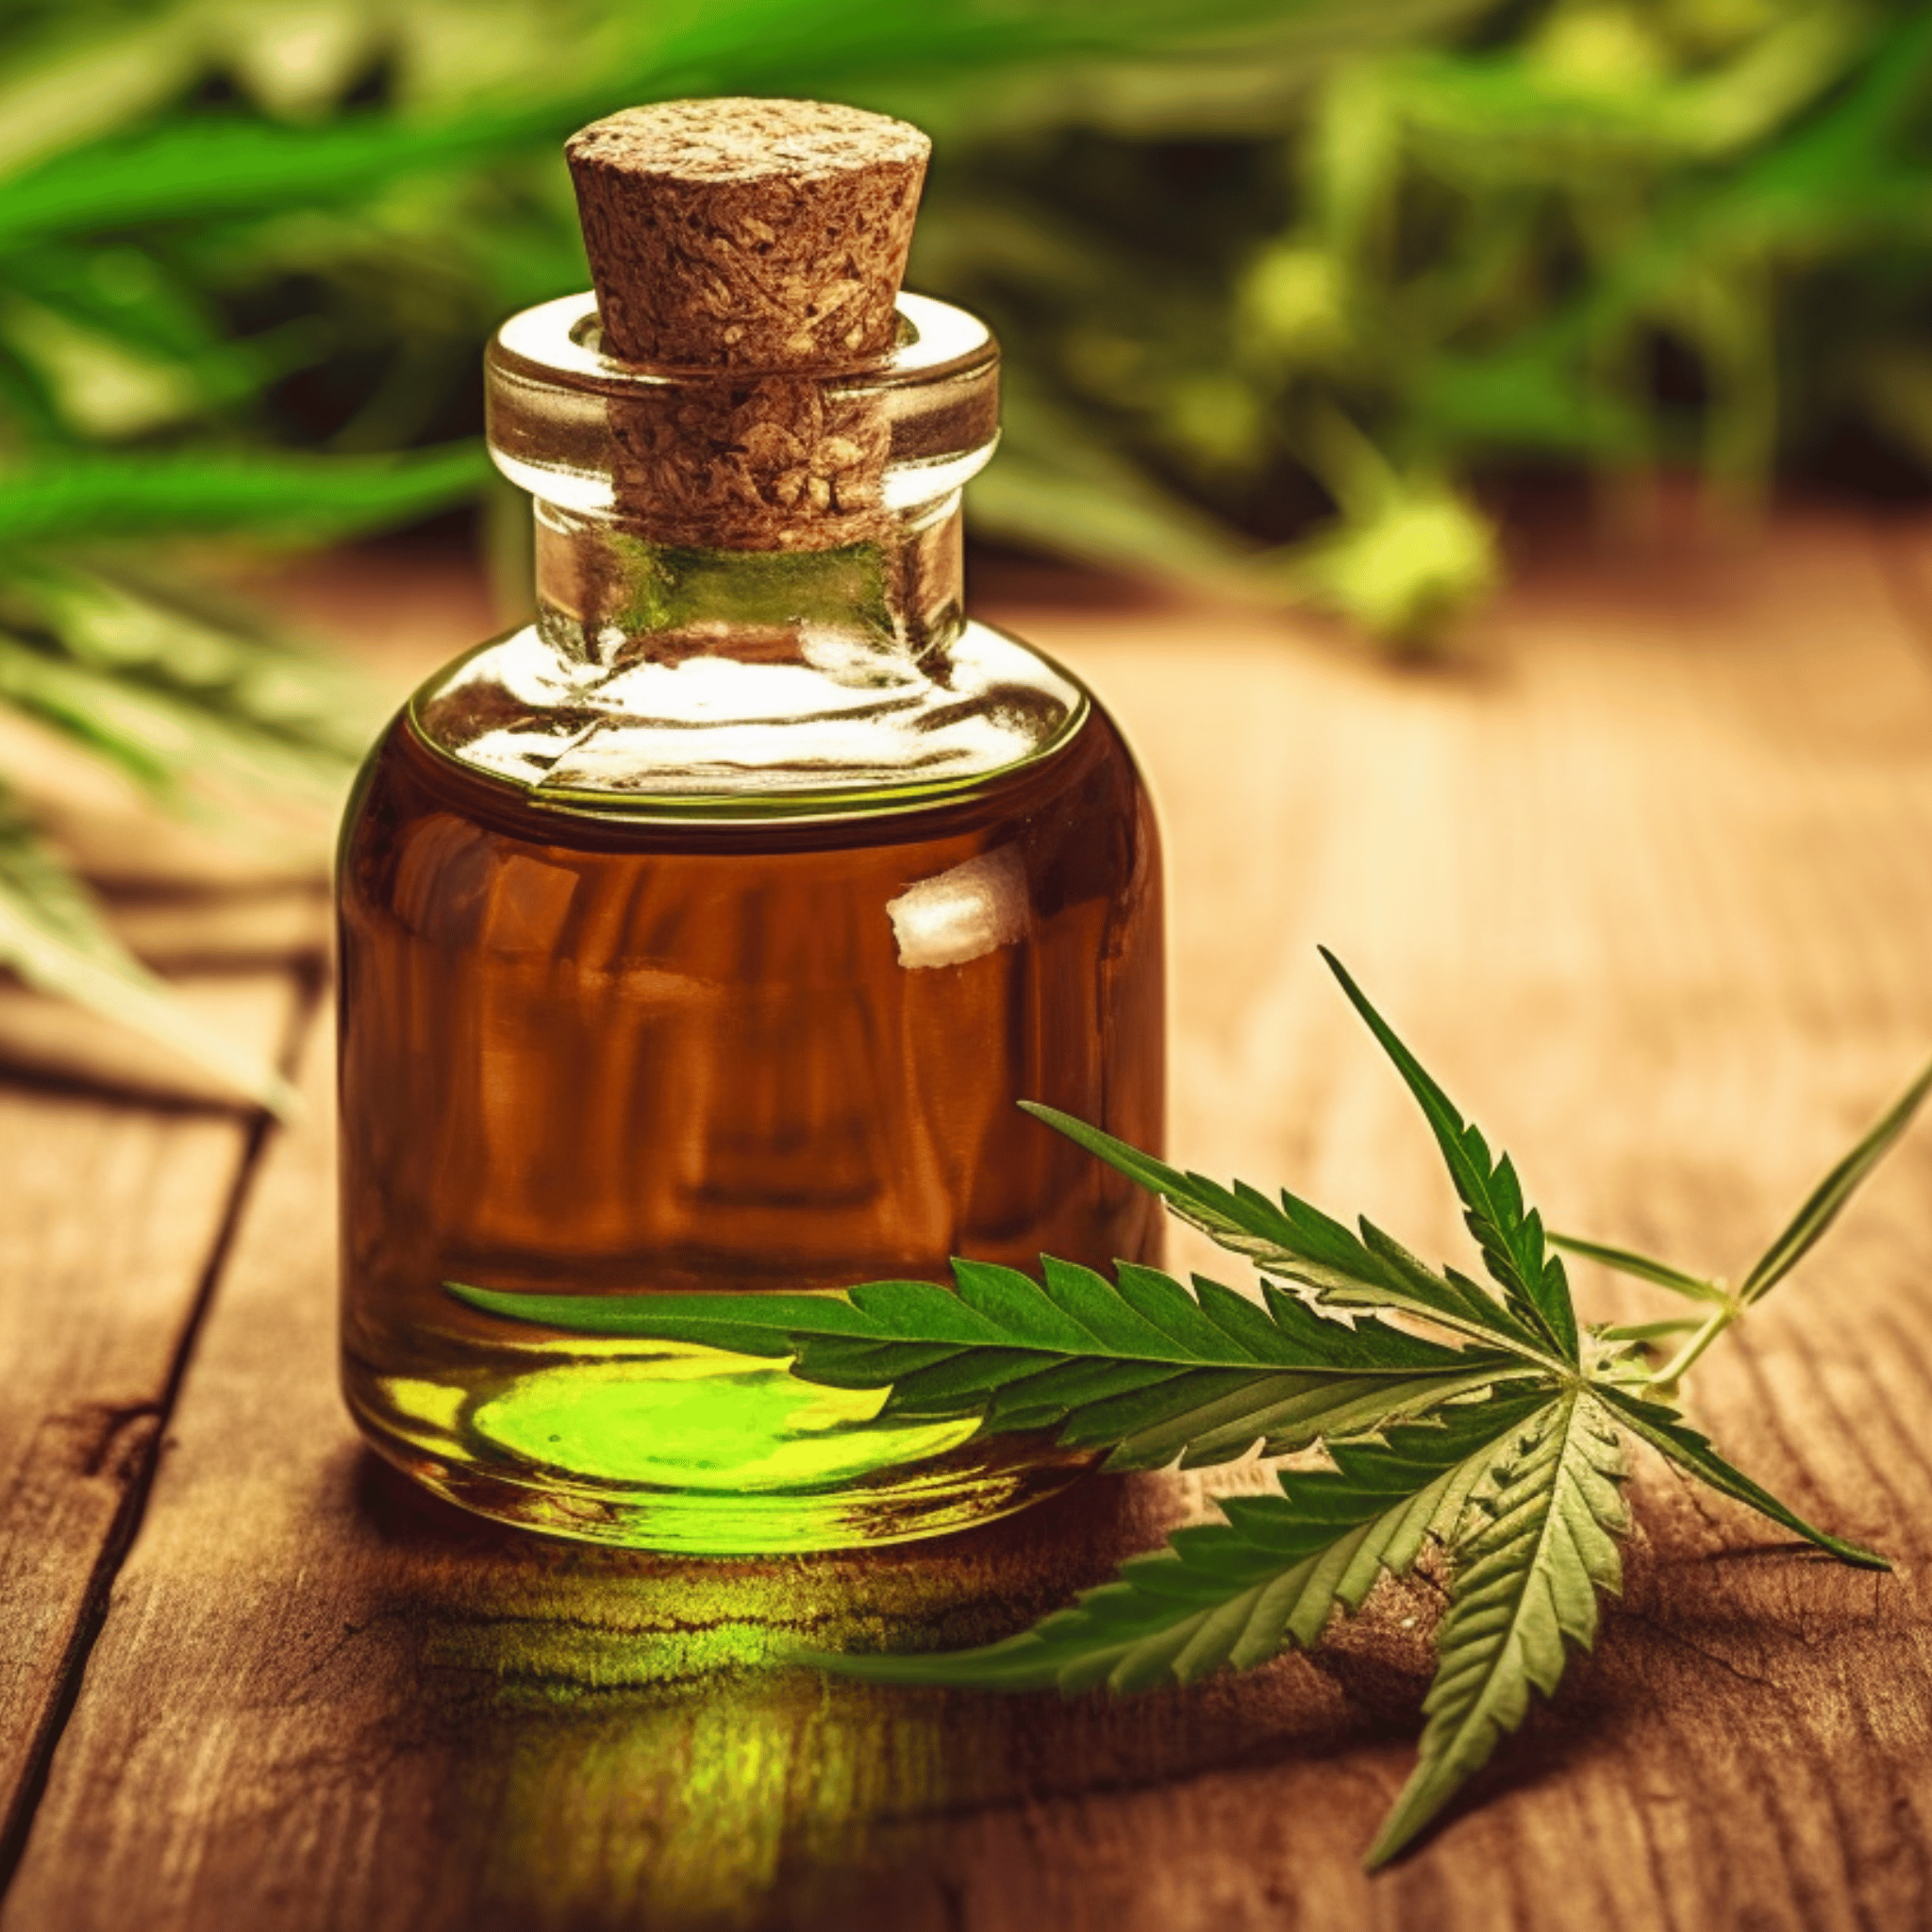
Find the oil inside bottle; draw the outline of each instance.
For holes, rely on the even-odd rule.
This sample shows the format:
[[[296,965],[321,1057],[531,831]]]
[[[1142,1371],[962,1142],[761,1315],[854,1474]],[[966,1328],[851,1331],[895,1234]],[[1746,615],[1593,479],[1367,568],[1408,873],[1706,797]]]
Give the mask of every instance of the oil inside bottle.
[[[945,1279],[954,1254],[1033,1269],[1043,1252],[1092,1266],[1158,1258],[1157,1204],[1015,1107],[1040,1099],[1149,1148],[1161,1140],[1163,1005],[1159,865],[1147,797],[1113,724],[1084,697],[1066,726],[1032,755],[925,798],[912,786],[798,816],[682,818],[571,791],[550,799],[452,753],[433,703],[407,709],[371,758],[346,826],[341,865],[345,1391],[377,1447],[434,1489],[483,1513],[576,1537],[695,1551],[778,1551],[903,1540],[1003,1513],[1070,1481],[1082,1461],[1037,1438],[976,1438],[973,1421],[910,1424],[879,1415],[883,1393],[811,1388],[769,1360],[498,1322],[452,1299],[447,1281],[534,1294],[833,1289],[882,1278]]]

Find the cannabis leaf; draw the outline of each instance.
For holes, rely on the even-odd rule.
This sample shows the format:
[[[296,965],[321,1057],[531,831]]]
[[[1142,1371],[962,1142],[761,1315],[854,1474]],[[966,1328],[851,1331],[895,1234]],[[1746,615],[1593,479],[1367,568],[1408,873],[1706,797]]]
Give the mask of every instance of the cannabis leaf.
[[[1906,1129],[1932,1084],[1932,1066],[1925,1068],[1862,1140],[1820,1182],[1791,1221],[1752,1267],[1738,1293],[1739,1302],[1747,1306],[1759,1299],[1789,1274],[1824,1233],[1854,1192]]]
[[[1731,1298],[1720,1284],[1698,1277],[1672,1265],[1627,1249],[1553,1231],[1548,1236],[1551,1244],[1608,1268],[1664,1288],[1688,1299],[1726,1304]]]
[[[1890,1570],[1890,1562],[1877,1553],[1816,1528],[1718,1455],[1707,1438],[1684,1423],[1671,1407],[1643,1399],[1628,1390],[1605,1385],[1599,1391],[1619,1421],[1681,1468],[1721,1492],[1746,1505],[1845,1563],[1857,1567]]]
[[[961,1684],[986,1689],[1081,1690],[1103,1683],[1116,1692],[1189,1683],[1226,1664],[1241,1670],[1264,1662],[1286,1647],[1312,1648],[1336,1607],[1355,1610],[1381,1574],[1407,1574],[1433,1531],[1441,1536],[1457,1520],[1474,1485],[1542,1406],[1540,1394],[1508,1391],[1489,1402],[1446,1408],[1425,1424],[1389,1429],[1385,1438],[1336,1442],[1331,1471],[1282,1473],[1280,1496],[1226,1498],[1220,1505],[1226,1521],[1175,1531],[1166,1551],[1125,1562],[1116,1582],[1098,1588],[1028,1632],[975,1651],[935,1655],[820,1657],[824,1666],[875,1682]]]
[[[1610,1268],[1714,1306],[1702,1324],[1647,1324],[1655,1335],[1688,1324],[1692,1331],[1680,1352],[1650,1379],[1653,1392],[1670,1395],[1707,1348],[1796,1266],[1826,1231],[1857,1189],[1906,1130],[1932,1086],[1932,1064],[1927,1065],[1869,1130],[1824,1177],[1748,1271],[1740,1289],[1734,1293],[1720,1280],[1707,1280],[1633,1251],[1553,1233],[1552,1242]],[[1599,1340],[1645,1340],[1649,1337],[1633,1328],[1599,1329]],[[1815,1533],[1794,1524],[1807,1537]]]
[[[1442,1153],[1488,1270],[1515,1307],[1530,1318],[1570,1362],[1578,1360],[1579,1337],[1568,1284],[1560,1258],[1547,1252],[1541,1215],[1526,1207],[1513,1165],[1505,1154],[1492,1158],[1480,1131],[1465,1123],[1446,1096],[1374,1009],[1335,957],[1324,948],[1321,954],[1421,1105]]]
[[[1175,1215],[1204,1232],[1220,1246],[1247,1257],[1265,1278],[1297,1283],[1324,1308],[1406,1315],[1557,1371],[1565,1365],[1545,1336],[1483,1287],[1454,1269],[1435,1272],[1365,1218],[1356,1232],[1284,1190],[1278,1207],[1244,1182],[1229,1188],[1197,1174],[1183,1173],[1085,1123],[1037,1103],[1022,1103],[1023,1108],[1160,1197]]]
[[[221,1029],[201,1020],[125,947],[84,886],[65,868],[11,795],[0,787],[0,966],[35,990],[61,993],[91,1010],[145,1033],[265,1108],[290,1118],[300,1108],[299,1096],[280,1074]]]
[[[1628,1526],[1619,1485],[1624,1473],[1620,1442],[1600,1402],[1577,1387],[1548,1402],[1509,1437],[1469,1503],[1464,1524],[1450,1534],[1455,1567],[1452,1599],[1438,1638],[1439,1665],[1424,1707],[1427,1717],[1419,1763],[1368,1855],[1371,1867],[1391,1858],[1422,1830],[1527,1713],[1530,1690],[1554,1693],[1566,1663],[1566,1641],[1588,1647],[1595,1636],[1598,1590],[1618,1590],[1622,1578],[1617,1539]]]
[[[1158,1269],[1120,1263],[1114,1283],[1089,1269],[1047,1258],[1040,1283],[1011,1268],[955,1259],[956,1293],[925,1282],[879,1282],[837,1294],[555,1296],[501,1293],[453,1283],[450,1291],[483,1311],[597,1335],[660,1338],[769,1357],[789,1357],[802,1379],[841,1388],[890,1388],[884,1416],[926,1419],[982,1414],[984,1431],[1053,1430],[1064,1445],[1103,1450],[1108,1469],[1208,1465],[1236,1458],[1259,1443],[1268,1455],[1289,1454],[1326,1436],[1357,1434],[1537,1371],[1507,1350],[1447,1347],[1369,1320],[1352,1327],[1323,1317],[1277,1288],[1264,1287],[1264,1307],[1202,1276],[1189,1289]]]
[[[1845,1563],[1889,1569],[1879,1555],[1814,1526],[1723,1457],[1675,1406],[1683,1373],[1813,1245],[1932,1091],[1929,1068],[1817,1188],[1738,1291],[1624,1249],[1548,1234],[1507,1156],[1493,1153],[1336,960],[1324,954],[1344,992],[1396,1066],[1436,1137],[1491,1283],[1421,1260],[1366,1219],[1352,1229],[1302,1200],[1185,1173],[1088,1124],[1038,1105],[1027,1109],[1127,1175],[1258,1273],[1257,1301],[1200,1276],[1190,1287],[1152,1267],[1118,1263],[1114,1279],[1048,1257],[1039,1278],[982,1262],[955,1260],[955,1291],[922,1282],[874,1283],[834,1293],[535,1295],[447,1284],[476,1309],[568,1332],[649,1338],[788,1360],[804,1381],[887,1391],[883,1415],[980,1418],[981,1432],[1045,1431],[1119,1469],[1223,1462],[1257,1445],[1269,1456],[1320,1446],[1330,1467],[1281,1473],[1276,1495],[1223,1499],[1221,1523],[1191,1526],[1029,1632],[966,1653],[802,1658],[867,1680],[1013,1690],[1174,1686],[1318,1643],[1332,1616],[1360,1609],[1380,1575],[1407,1574],[1433,1543],[1451,1574],[1418,1765],[1368,1855],[1377,1866],[1409,1846],[1562,1674],[1570,1647],[1592,1642],[1601,1591],[1620,1586],[1624,1436]],[[1707,1306],[1702,1319],[1580,1327],[1558,1246]],[[1649,1341],[1690,1328],[1690,1341],[1660,1369],[1642,1354]]]

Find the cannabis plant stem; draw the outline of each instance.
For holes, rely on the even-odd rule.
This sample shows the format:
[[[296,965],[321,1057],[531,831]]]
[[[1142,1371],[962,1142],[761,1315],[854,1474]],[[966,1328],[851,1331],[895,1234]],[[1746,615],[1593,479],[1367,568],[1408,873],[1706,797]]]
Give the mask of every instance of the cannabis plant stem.
[[[1653,1379],[1652,1387],[1659,1394],[1674,1393],[1683,1376],[1713,1341],[1740,1318],[1743,1310],[1740,1305],[1728,1304],[1716,1309],[1689,1339],[1677,1355]]]

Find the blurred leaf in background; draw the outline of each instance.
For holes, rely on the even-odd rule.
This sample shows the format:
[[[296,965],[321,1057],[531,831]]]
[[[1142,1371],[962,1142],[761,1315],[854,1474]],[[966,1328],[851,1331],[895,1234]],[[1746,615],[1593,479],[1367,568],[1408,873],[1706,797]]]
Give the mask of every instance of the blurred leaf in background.
[[[1607,480],[1687,466],[1746,503],[1779,471],[1853,445],[1909,481],[1932,475],[1932,15],[1901,0],[14,0],[0,58],[0,701],[184,809],[225,787],[338,787],[368,726],[339,672],[207,593],[185,561],[209,544],[308,545],[414,521],[481,493],[477,355],[498,318],[586,282],[559,142],[577,124],[635,101],[719,92],[824,95],[908,115],[937,139],[912,280],[990,315],[1008,346],[1007,442],[974,495],[980,531],[1089,559],[1324,608],[1396,644],[1426,644],[1500,577],[1498,533],[1471,486],[1508,466],[1553,464]],[[0,943],[15,971],[152,1026],[158,997],[15,805],[5,822]],[[61,977],[44,939],[86,921],[88,967]]]

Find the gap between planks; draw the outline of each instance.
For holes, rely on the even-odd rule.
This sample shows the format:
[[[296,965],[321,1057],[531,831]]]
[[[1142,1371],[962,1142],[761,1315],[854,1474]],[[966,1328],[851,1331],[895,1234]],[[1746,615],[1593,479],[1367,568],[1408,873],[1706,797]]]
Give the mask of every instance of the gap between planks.
[[[20,1659],[13,1694],[0,1698],[0,1902],[4,1899],[27,1844],[49,1773],[109,1608],[114,1583],[142,1520],[183,1383],[275,1123],[258,1109],[236,1124],[241,1141],[231,1172],[212,1208],[204,1258],[191,1269],[175,1335],[165,1349],[153,1394],[133,1400],[86,1400],[86,1390],[60,1386],[58,1374],[38,1389],[16,1369],[15,1391],[43,1398],[42,1422],[28,1451],[42,1465],[11,1486],[0,1528],[0,1541],[59,1543],[61,1530],[92,1531],[95,1545],[56,1549],[60,1573],[42,1583],[25,1617],[18,1602],[9,1605],[9,1624],[39,1625],[42,1641]],[[292,1075],[321,1004],[325,982],[315,964],[300,964],[272,976],[283,994],[275,1039],[261,1041],[283,1074]],[[217,1008],[245,1035],[258,1024],[244,1000],[265,975],[189,989],[190,1002]],[[166,1137],[172,1127],[206,1138],[213,1123],[190,1115],[176,1124],[150,1099],[118,1110],[122,1128]],[[86,1485],[105,1479],[115,1492],[104,1507],[73,1507],[71,1471]],[[42,1107],[97,1104],[56,1092],[14,1101],[29,1116]],[[64,1504],[82,1523],[55,1519],[55,1536],[45,1536],[49,1511],[33,1507],[51,1493],[55,1512]],[[15,1567],[13,1587],[0,1583],[0,1601],[17,1591],[25,1564]],[[29,1297],[40,1284],[23,1275],[14,1286]],[[105,1316],[115,1319],[110,1288]]]

